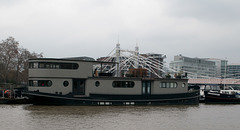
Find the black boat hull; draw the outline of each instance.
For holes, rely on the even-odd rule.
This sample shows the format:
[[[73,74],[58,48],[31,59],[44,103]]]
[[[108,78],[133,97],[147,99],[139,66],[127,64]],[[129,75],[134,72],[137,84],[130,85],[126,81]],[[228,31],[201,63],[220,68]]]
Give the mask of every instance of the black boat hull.
[[[30,104],[31,103],[29,99],[24,98],[20,99],[15,99],[5,98],[1,98],[0,100],[0,104]]]
[[[205,98],[205,103],[210,104],[240,104],[240,98],[238,98],[234,95],[226,94],[212,95],[214,94],[207,94]]]
[[[74,97],[73,95],[63,95],[51,94],[35,92],[25,92],[25,95],[28,96],[32,103],[36,105],[171,105],[188,104],[192,104],[194,105],[199,104],[199,91],[195,91],[191,92],[178,94],[172,94],[152,95],[114,95],[94,94],[90,94],[90,97],[86,97],[82,96],[78,97]]]

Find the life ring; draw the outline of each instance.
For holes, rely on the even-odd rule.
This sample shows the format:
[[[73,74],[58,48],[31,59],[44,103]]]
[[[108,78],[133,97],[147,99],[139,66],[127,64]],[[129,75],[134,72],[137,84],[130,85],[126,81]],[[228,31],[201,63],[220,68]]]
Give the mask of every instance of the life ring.
[[[10,91],[9,90],[5,90],[4,93],[7,94],[7,93],[10,94]]]
[[[6,90],[5,89],[4,94],[7,94],[7,97],[10,97],[10,90]]]

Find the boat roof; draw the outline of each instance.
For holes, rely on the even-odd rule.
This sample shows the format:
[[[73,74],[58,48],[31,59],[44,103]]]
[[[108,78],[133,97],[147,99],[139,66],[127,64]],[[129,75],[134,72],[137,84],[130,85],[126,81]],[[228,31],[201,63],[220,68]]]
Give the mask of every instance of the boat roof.
[[[86,59],[86,57],[82,58],[76,57],[72,57],[70,58],[30,58],[29,61],[38,60],[51,61],[49,60],[62,61],[75,61],[86,62],[90,62],[98,64],[118,64],[115,62],[109,62],[99,61]]]

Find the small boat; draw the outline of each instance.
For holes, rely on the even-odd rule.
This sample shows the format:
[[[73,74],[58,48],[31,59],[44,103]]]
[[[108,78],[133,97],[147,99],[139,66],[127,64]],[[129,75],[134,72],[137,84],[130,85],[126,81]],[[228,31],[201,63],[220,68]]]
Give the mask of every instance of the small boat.
[[[210,92],[206,93],[205,98],[205,103],[209,103],[214,104],[216,103],[221,104],[240,104],[240,90],[236,87],[234,88],[230,86],[227,87],[226,86],[224,90],[212,91],[208,91]]]
[[[29,102],[28,98],[0,98],[0,104],[30,104],[30,100]]]
[[[200,97],[199,101],[200,103],[204,103],[205,101],[205,97],[207,94],[207,93],[211,91],[211,92],[215,91],[215,92],[220,90],[220,87],[216,85],[203,85],[201,86],[200,87]]]

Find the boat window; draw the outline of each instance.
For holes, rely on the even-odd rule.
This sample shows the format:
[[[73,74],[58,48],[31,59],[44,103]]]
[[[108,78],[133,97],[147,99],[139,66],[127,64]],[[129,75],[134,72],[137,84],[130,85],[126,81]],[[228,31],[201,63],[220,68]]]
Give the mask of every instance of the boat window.
[[[160,88],[177,88],[177,83],[175,82],[160,82],[160,85],[159,83]]]
[[[45,63],[39,63],[38,66],[38,68],[46,68],[45,65]]]
[[[34,63],[30,62],[29,64],[29,68],[34,68]]]
[[[33,84],[33,80],[29,80],[29,86],[35,86]]]
[[[52,86],[52,81],[50,80],[29,80],[29,86],[42,87],[48,87]]]
[[[55,69],[59,69],[60,67],[60,65],[58,64],[56,64],[54,65]]]
[[[135,84],[133,81],[113,81],[112,86],[115,88],[133,88]]]
[[[68,63],[64,63],[60,64],[60,69],[72,69],[72,64]]]
[[[182,87],[185,87],[187,85],[184,83],[183,82]]]
[[[80,66],[76,63],[70,63],[54,62],[30,62],[29,64],[29,68],[37,68],[52,69],[78,69],[79,67]]]
[[[29,64],[29,68],[38,68],[38,63],[34,62],[30,62]]]
[[[38,81],[33,81],[33,86],[38,86]]]
[[[100,86],[100,82],[98,81],[96,81],[95,84],[96,87],[99,87]]]
[[[78,69],[78,67],[79,67],[77,63],[60,63],[59,66],[60,64],[60,69]]]
[[[68,81],[64,81],[63,84],[64,87],[66,87],[70,84],[69,83]]]
[[[48,81],[47,82],[47,86],[52,86],[52,81],[50,80]]]

